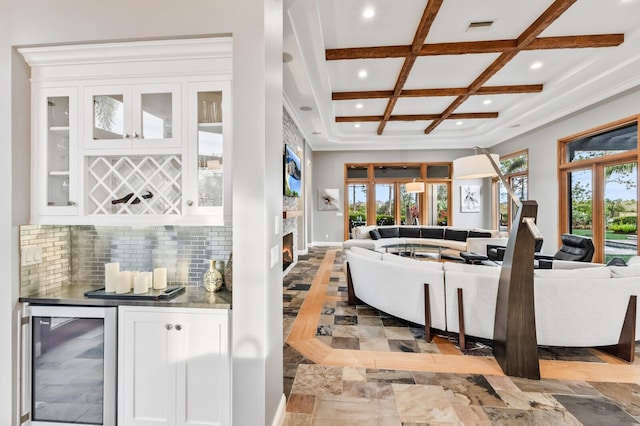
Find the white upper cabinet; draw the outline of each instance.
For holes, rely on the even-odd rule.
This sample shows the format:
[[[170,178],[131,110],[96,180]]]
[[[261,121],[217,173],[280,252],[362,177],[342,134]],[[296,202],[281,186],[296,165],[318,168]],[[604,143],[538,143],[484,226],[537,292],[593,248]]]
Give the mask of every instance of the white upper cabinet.
[[[153,148],[180,148],[182,140],[181,129],[181,88],[180,83],[167,84],[115,86],[87,86],[84,91],[84,149],[110,149],[137,148],[143,151]]]
[[[48,88],[35,92],[32,101],[33,109],[32,132],[40,142],[34,149],[32,153],[32,167],[39,171],[32,195],[32,208],[35,215],[44,214],[66,216],[73,216],[78,214],[78,201],[80,197],[78,189],[78,175],[77,88],[73,87],[62,87],[58,88]]]
[[[188,83],[188,145],[189,149],[186,161],[183,168],[186,172],[184,177],[187,181],[185,193],[185,204],[184,208],[188,215],[197,217],[223,214],[224,194],[230,193],[230,179],[231,171],[229,166],[231,162],[231,124],[230,86],[228,82],[214,82],[202,83]]]
[[[232,128],[231,113],[232,45],[230,37],[150,41],[19,48],[31,68],[32,98],[32,224],[172,225],[229,225],[231,215],[231,174]]]

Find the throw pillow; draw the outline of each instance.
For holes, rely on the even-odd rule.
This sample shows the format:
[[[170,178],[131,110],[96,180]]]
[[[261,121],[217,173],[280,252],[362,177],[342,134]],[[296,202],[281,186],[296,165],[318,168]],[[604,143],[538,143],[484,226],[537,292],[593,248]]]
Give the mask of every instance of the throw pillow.
[[[376,229],[372,229],[374,230],[370,230],[369,233],[371,237],[373,240],[377,240],[381,238],[382,238],[380,232]]]
[[[382,228],[378,228],[378,230],[382,238],[390,238],[399,237],[399,231],[398,227],[388,227],[390,228],[380,227]]]
[[[363,226],[355,227],[353,230],[355,240],[356,239],[368,239],[370,236],[369,232],[373,229],[375,229],[375,226],[369,225],[371,226]]]

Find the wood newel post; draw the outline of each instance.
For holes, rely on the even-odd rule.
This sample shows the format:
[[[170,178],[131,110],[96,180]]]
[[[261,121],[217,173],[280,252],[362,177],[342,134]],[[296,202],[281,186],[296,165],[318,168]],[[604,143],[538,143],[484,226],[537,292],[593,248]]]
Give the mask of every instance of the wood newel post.
[[[507,375],[532,379],[540,379],[540,373],[538,357],[535,318],[534,289],[533,271],[534,267],[534,253],[535,239],[524,220],[526,218],[537,218],[537,205],[535,201],[530,200],[522,202],[512,226],[505,254],[499,281],[494,328],[494,338],[493,353],[496,360]]]

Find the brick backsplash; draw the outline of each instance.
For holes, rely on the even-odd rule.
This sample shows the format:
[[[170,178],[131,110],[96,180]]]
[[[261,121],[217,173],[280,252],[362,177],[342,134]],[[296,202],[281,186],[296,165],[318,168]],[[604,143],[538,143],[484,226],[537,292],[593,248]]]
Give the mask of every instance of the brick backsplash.
[[[167,267],[169,282],[192,286],[200,285],[211,259],[216,259],[219,268],[221,261],[227,261],[232,247],[232,227],[178,227],[168,226],[146,227],[78,226],[37,226],[27,225],[20,228],[21,246],[38,244],[43,247],[43,262],[37,265],[21,267],[21,294],[30,294],[47,292],[68,283],[79,283],[100,285],[104,284],[104,263],[120,262],[120,270],[150,271],[156,267]]]
[[[20,248],[36,245],[42,247],[42,263],[21,267],[20,284],[20,295],[40,293],[46,293],[58,289],[64,284],[70,282],[70,268],[69,264],[70,252],[70,227],[66,226],[20,226]]]

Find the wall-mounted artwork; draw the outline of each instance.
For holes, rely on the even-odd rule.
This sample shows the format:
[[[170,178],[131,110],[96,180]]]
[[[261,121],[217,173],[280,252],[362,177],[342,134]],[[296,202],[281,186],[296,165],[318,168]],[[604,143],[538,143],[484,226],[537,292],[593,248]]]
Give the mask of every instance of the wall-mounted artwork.
[[[335,211],[339,210],[339,189],[318,189],[318,210],[331,211]]]
[[[460,189],[461,191],[461,201],[460,199],[461,212],[480,212],[480,185],[461,185]]]
[[[287,145],[285,145],[284,150],[284,195],[291,197],[301,197],[302,177],[302,172],[301,161],[297,154]]]

